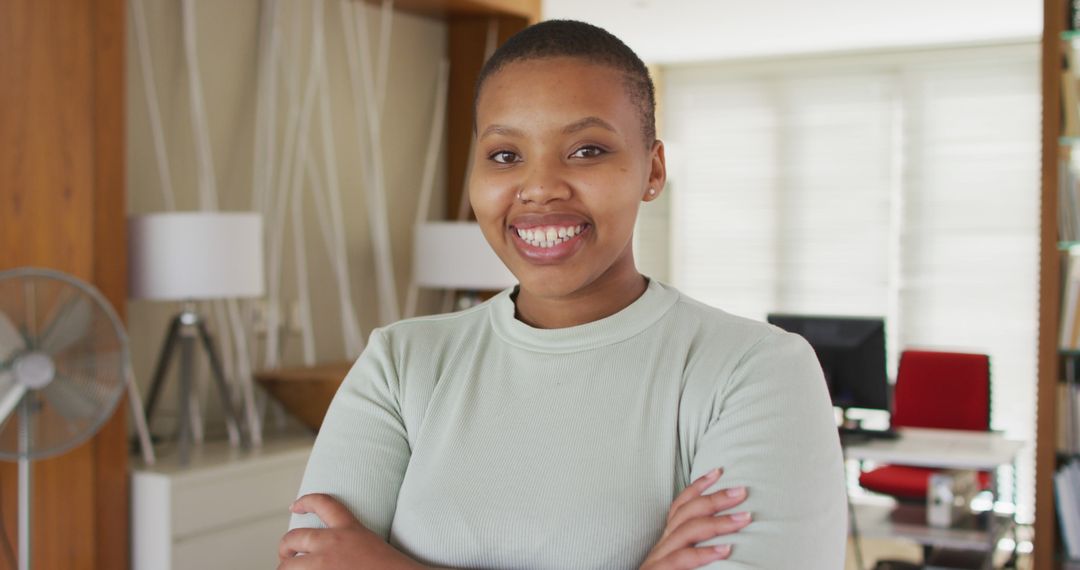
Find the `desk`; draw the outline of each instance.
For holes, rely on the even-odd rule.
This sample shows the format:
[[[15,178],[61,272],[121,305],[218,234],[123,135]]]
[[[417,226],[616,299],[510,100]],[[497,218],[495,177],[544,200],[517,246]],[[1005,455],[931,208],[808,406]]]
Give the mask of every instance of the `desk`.
[[[885,463],[948,469],[992,470],[999,466],[1011,464],[1025,443],[1006,439],[1002,433],[915,428],[899,428],[900,438],[892,440],[873,440],[846,445],[844,450],[846,459],[866,460]]]
[[[844,449],[845,459],[944,469],[965,469],[989,471],[991,475],[990,490],[996,502],[996,468],[1012,464],[1025,443],[1006,439],[1002,433],[912,428],[899,428],[900,437],[893,440],[873,440],[847,444]],[[861,506],[852,510],[852,524],[855,529],[855,518],[869,522],[868,531],[907,538],[924,545],[953,548],[960,544],[963,549],[977,546],[987,551],[982,568],[992,568],[992,559],[997,543],[1014,524],[1012,517],[990,516],[985,529],[976,531],[983,536],[983,540],[973,542],[970,529],[935,529],[924,526],[921,530],[908,519],[901,524],[886,510]]]

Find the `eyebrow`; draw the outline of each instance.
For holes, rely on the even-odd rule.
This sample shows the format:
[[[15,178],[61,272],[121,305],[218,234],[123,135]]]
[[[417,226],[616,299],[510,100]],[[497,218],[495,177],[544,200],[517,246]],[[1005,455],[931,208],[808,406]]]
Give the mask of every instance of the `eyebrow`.
[[[571,134],[588,128],[595,127],[603,128],[617,134],[617,131],[611,124],[596,116],[590,116],[565,126],[563,130],[564,134]]]
[[[599,127],[617,134],[618,131],[611,124],[596,116],[590,116],[574,122],[563,128],[563,134],[570,134],[593,127]],[[497,134],[514,137],[524,137],[524,132],[520,130],[506,125],[496,124],[492,124],[483,131],[477,139],[481,139],[492,134]]]
[[[524,136],[523,132],[515,128],[499,124],[492,124],[483,131],[477,139],[481,139],[491,134],[500,134],[505,136],[518,137]]]

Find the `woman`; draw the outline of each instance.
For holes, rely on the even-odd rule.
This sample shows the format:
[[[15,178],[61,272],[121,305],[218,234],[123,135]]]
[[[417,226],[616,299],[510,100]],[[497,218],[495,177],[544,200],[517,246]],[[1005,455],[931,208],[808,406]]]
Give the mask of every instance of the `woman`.
[[[405,321],[377,330],[332,403],[308,463],[290,532],[280,542],[281,568],[696,568],[839,569],[843,564],[847,520],[841,454],[827,391],[813,352],[800,337],[705,306],[636,271],[631,244],[638,207],[662,193],[666,175],[663,143],[655,139],[653,87],[645,66],[621,41],[600,29],[580,22],[549,21],[528,28],[507,42],[484,67],[477,86],[475,151],[469,189],[473,209],[488,242],[520,283],[472,310]]]

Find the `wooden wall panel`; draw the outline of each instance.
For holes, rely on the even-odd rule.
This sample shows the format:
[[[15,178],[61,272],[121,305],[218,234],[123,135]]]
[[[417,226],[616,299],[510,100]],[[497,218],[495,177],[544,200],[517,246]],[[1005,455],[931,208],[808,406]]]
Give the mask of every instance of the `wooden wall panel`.
[[[124,216],[123,120],[124,0],[0,0],[0,269],[30,265],[58,269],[95,284],[121,313],[126,302]],[[34,463],[33,512],[34,568],[48,569],[127,568],[128,543],[126,408],[119,408],[104,430],[88,443],[60,457]],[[17,473],[14,464],[0,464],[0,511],[8,539],[15,543]]]
[[[94,172],[93,239],[94,263],[93,282],[112,304],[122,321],[126,321],[127,279],[127,253],[125,183],[126,179],[124,125],[126,113],[126,85],[124,69],[126,42],[126,3],[122,0],[95,0],[94,25]],[[94,567],[98,569],[127,569],[130,565],[129,530],[128,403],[123,397],[113,415],[93,441],[94,527],[95,552]]]
[[[540,0],[395,0],[395,9],[417,14],[444,19],[451,14],[461,14],[482,15],[495,13],[512,15],[536,21],[540,18]],[[381,4],[381,0],[365,0],[373,4]]]
[[[1044,0],[1044,35],[1042,43],[1042,155],[1039,320],[1035,479],[1036,483],[1033,566],[1034,570],[1056,570],[1057,524],[1053,487],[1053,480],[1056,464],[1058,424],[1057,420],[1058,370],[1057,337],[1059,318],[1060,291],[1059,260],[1057,248],[1057,151],[1060,120],[1061,52],[1059,33],[1063,29],[1065,0]]]
[[[513,16],[489,16],[455,15],[448,18],[448,55],[450,63],[450,75],[448,88],[447,145],[447,219],[456,219],[465,183],[465,179],[473,133],[473,102],[475,83],[483,63],[489,24],[493,20],[498,27],[497,44],[501,45],[511,36],[529,25],[529,18]]]

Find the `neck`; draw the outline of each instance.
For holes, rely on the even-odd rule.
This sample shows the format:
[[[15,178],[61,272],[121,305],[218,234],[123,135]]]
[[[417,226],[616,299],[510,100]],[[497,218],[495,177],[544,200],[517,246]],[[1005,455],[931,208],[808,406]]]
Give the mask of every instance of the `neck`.
[[[572,327],[599,320],[617,313],[631,304],[643,294],[647,287],[647,279],[632,266],[630,271],[613,278],[598,279],[583,290],[564,297],[542,297],[533,295],[524,289],[519,290],[515,303],[515,318],[533,327],[544,329],[551,329]]]

